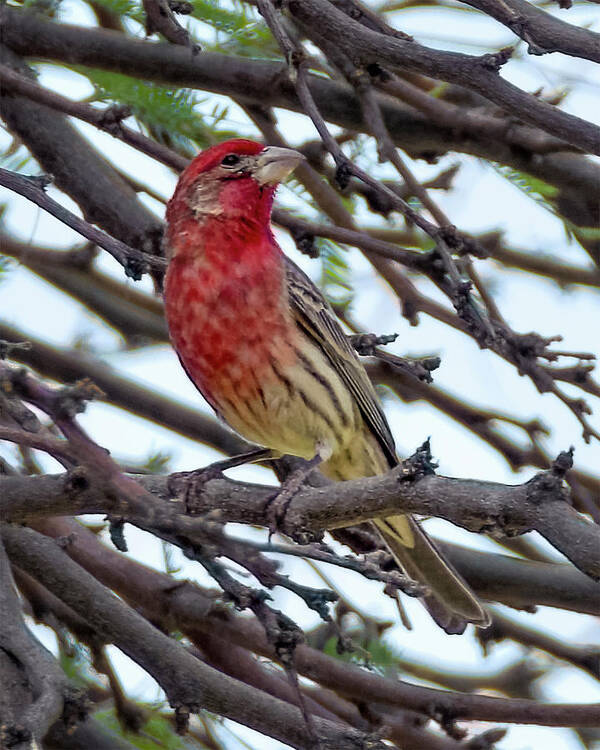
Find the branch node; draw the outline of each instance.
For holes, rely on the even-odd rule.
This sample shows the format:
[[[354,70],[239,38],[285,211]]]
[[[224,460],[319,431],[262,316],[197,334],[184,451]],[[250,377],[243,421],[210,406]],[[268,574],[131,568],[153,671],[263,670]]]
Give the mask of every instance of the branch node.
[[[371,78],[377,79],[381,82],[384,83],[392,78],[391,74],[377,63],[372,63],[366,66],[367,73],[371,76]]]
[[[86,468],[82,466],[77,466],[67,472],[64,479],[64,488],[68,495],[75,494],[88,490],[90,486],[90,480]]]
[[[119,105],[115,104],[108,107],[102,112],[98,122],[98,127],[104,130],[113,136],[117,136],[121,131],[123,120],[131,116],[132,112],[131,108],[126,105]]]
[[[320,252],[315,243],[315,236],[304,230],[298,227],[292,227],[290,233],[295,243],[298,250],[303,254],[314,259],[320,257]]]
[[[56,537],[55,542],[60,549],[65,549],[76,541],[77,536],[75,532],[69,533],[71,534]]]
[[[175,725],[176,733],[182,736],[188,734],[191,711],[191,707],[187,705],[177,705],[175,708]]]
[[[477,258],[486,259],[490,257],[490,252],[480,241],[459,231],[455,225],[451,224],[447,224],[439,227],[438,236],[451,248],[461,255],[470,255]]]
[[[297,646],[304,642],[304,635],[302,631],[294,621],[278,610],[268,610],[267,618],[262,620],[266,636],[269,642],[274,648],[278,658],[284,667],[289,668],[293,666],[294,657],[294,653]]]
[[[32,740],[32,734],[29,729],[19,724],[11,725],[6,725],[2,724],[0,727],[0,740],[4,744],[0,745],[9,749],[25,742]]]
[[[503,48],[497,52],[483,55],[478,59],[479,63],[486,69],[497,73],[504,64],[511,58],[514,51],[513,47],[508,46]]]
[[[94,707],[93,703],[88,696],[86,690],[69,685],[67,685],[64,694],[64,699],[62,721],[68,732],[72,732],[78,725],[86,720]]]
[[[46,188],[54,182],[54,177],[50,174],[43,174],[39,175],[24,175],[23,177],[29,182],[41,191],[45,192]]]
[[[337,162],[335,176],[335,180],[341,190],[345,190],[348,186],[353,173],[351,165],[345,158],[340,157]]]
[[[174,13],[182,15],[189,15],[193,13],[194,7],[192,3],[187,0],[168,0],[169,7]]]
[[[408,458],[400,463],[399,481],[404,482],[408,481],[410,482],[417,481],[425,476],[434,474],[438,464],[433,461],[430,445],[430,438],[427,438],[419,448]]]
[[[127,552],[128,548],[124,533],[125,520],[122,517],[107,516],[106,518],[109,522],[109,533],[111,541],[117,550],[121,552]]]
[[[124,266],[125,275],[135,281],[140,281],[143,275],[149,271],[149,266],[147,262],[143,260],[129,256],[126,258]]]
[[[571,446],[568,451],[561,452],[554,461],[552,465],[552,471],[553,475],[560,479],[564,479],[566,474],[573,466],[574,446]]]
[[[380,345],[385,345],[394,342],[398,337],[398,333],[378,335],[373,333],[365,333],[361,334],[349,335],[350,342],[356,351],[363,356],[376,356],[375,348]]]
[[[104,397],[104,393],[88,377],[72,385],[66,386],[60,389],[56,394],[54,408],[54,416],[59,419],[62,418],[73,419],[77,414],[81,413],[85,410],[88,401]]]

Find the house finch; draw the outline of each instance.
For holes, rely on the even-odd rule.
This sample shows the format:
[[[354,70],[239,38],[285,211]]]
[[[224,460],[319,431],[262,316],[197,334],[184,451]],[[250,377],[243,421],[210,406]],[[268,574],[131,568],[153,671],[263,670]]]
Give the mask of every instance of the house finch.
[[[384,473],[398,463],[392,435],[372,384],[327,302],[309,278],[283,254],[272,233],[270,217],[276,187],[304,158],[295,151],[238,139],[216,145],[198,155],[183,173],[167,208],[166,246],[170,259],[165,282],[165,308],[172,343],[189,377],[218,414],[244,438],[275,451],[311,459],[329,479],[346,480]],[[449,632],[462,632],[468,621],[484,627],[490,620],[477,598],[441,556],[415,520],[405,515],[375,520],[374,525],[404,572],[431,589],[423,600],[436,621]]]

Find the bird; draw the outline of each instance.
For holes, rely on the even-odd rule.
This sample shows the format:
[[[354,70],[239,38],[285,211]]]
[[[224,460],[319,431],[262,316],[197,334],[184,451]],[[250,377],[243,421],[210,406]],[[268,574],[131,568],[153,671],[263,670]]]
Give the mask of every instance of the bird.
[[[187,375],[216,413],[240,436],[279,455],[290,454],[307,460],[330,480],[342,481],[385,473],[398,464],[393,436],[375,390],[361,362],[328,302],[310,278],[282,251],[273,234],[270,218],[277,186],[305,159],[299,151],[238,138],[219,143],[199,153],[182,173],[166,209],[165,247],[168,263],[164,285],[165,311],[171,342]],[[428,588],[422,600],[437,624],[449,633],[462,633],[469,622],[484,628],[491,622],[488,613],[474,593],[440,553],[416,519],[404,514],[375,519],[372,524],[400,567],[410,577]]]

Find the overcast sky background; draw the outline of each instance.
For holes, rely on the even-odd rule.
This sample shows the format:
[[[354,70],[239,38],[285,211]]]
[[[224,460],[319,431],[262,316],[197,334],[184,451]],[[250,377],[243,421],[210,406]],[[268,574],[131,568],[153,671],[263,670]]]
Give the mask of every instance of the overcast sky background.
[[[576,466],[597,471],[600,446],[583,444],[579,423],[555,397],[539,395],[533,385],[495,355],[479,350],[474,341],[423,315],[419,327],[411,328],[399,312],[397,300],[376,278],[358,251],[349,251],[357,295],[353,310],[355,319],[368,331],[401,334],[390,350],[403,355],[440,354],[443,365],[434,373],[435,383],[474,404],[502,410],[522,417],[539,417],[554,429],[546,444],[552,455],[574,444]],[[63,294],[14,263],[0,286],[1,317],[44,341],[67,346],[82,340],[118,371],[198,409],[209,411],[183,372],[173,351],[166,345],[124,352],[120,337]],[[459,161],[462,166],[451,194],[435,190],[434,197],[458,227],[469,232],[500,228],[514,248],[530,248],[582,266],[589,264],[585,252],[566,238],[562,223],[479,160],[454,154],[433,167],[416,161],[411,165],[422,180]],[[585,352],[598,345],[598,328],[590,322],[600,320],[600,300],[598,292],[576,287],[565,292],[549,281],[534,280],[526,273],[501,271],[491,262],[474,261],[484,279],[493,279],[496,299],[507,320],[517,331],[564,335],[560,348]],[[498,453],[425,403],[406,404],[387,398],[385,407],[401,456],[409,453],[429,435],[442,474],[516,483],[533,475],[530,467],[515,475]],[[216,452],[112,407],[95,402],[79,419],[92,437],[119,459],[142,463],[153,452],[169,453],[171,470],[194,469],[220,457]],[[386,640],[400,655],[417,658],[442,668],[488,673],[514,661],[521,648],[504,644],[496,645],[485,661],[472,634],[454,638],[439,631],[417,601],[405,600],[414,628],[409,633],[399,625],[387,632]],[[513,35],[487,17],[459,11],[451,13],[421,9],[394,14],[404,30],[430,46],[472,53],[484,52],[483,42],[499,48],[513,42]],[[566,75],[579,83],[562,108],[593,121],[600,110],[600,73],[594,64],[554,54],[539,58],[515,59],[502,68],[502,75],[526,90],[552,90]],[[23,240],[60,249],[81,241],[76,234],[23,199],[4,193],[0,202],[7,202],[6,229]],[[177,180],[170,171],[92,127],[75,121],[76,126],[113,162],[168,198]],[[534,615],[520,613],[520,619],[568,641],[598,644],[600,633],[595,619],[543,607]],[[383,618],[397,620],[395,604],[381,593],[381,585],[324,565],[323,570],[361,610]],[[553,670],[551,678],[538,681],[539,694],[549,701],[600,701],[598,684],[578,670],[565,666]],[[499,746],[502,750],[578,750],[584,747],[569,730],[513,727]],[[161,694],[155,682],[116,649],[111,648],[112,658],[131,695],[154,701]],[[76,99],[91,94],[91,86],[84,78],[44,64],[40,83]],[[161,570],[164,566],[162,545],[151,536],[127,526],[126,535],[132,556]],[[307,629],[317,624],[317,617],[289,593],[274,590],[274,603]],[[311,125],[301,116],[280,111],[280,125],[293,145],[316,136]],[[498,551],[492,543],[441,521],[429,520],[426,528],[446,538]],[[600,26],[596,6],[576,2],[570,11],[550,10],[564,20]],[[69,23],[94,24],[88,8],[79,2],[67,0],[61,4],[60,19]],[[315,279],[319,279],[320,263],[300,256],[287,235],[277,234],[284,249]],[[323,583],[301,560],[285,559],[285,570],[308,585]],[[182,568],[178,576],[213,585],[201,569],[174,550],[173,557]],[[257,750],[276,750],[286,747],[236,725],[235,731]],[[241,479],[274,483],[273,474],[259,467],[244,467],[229,473]],[[224,127],[243,126],[248,135],[255,133],[233,104]],[[104,252],[98,257],[98,266],[122,279],[122,269]],[[278,199],[301,210],[307,210],[290,189],[282,187]],[[204,94],[198,113],[208,113],[220,98]],[[52,631],[33,626],[48,647],[56,650]],[[265,537],[258,531],[232,525],[231,533]],[[74,204],[51,187],[50,194],[76,212]],[[600,422],[600,404],[591,399],[596,427]],[[162,205],[144,196],[146,202],[162,216]],[[442,299],[431,285],[421,287],[434,297]],[[394,172],[382,166],[379,176],[394,177]],[[230,736],[228,749],[241,746]],[[44,459],[45,467],[56,469],[51,459]],[[23,171],[36,172],[33,161]],[[11,139],[2,132],[2,147]],[[205,36],[207,29],[194,25]]]

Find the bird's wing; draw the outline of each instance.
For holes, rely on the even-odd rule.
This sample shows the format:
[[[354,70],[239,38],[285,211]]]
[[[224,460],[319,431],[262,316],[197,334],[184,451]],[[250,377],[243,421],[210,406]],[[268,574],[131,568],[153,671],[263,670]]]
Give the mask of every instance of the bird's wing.
[[[390,429],[373,386],[355,351],[337,320],[332,309],[318,289],[306,274],[286,256],[286,276],[290,305],[297,322],[324,353],[353,396],[367,425],[378,441],[391,466],[397,465],[394,442]]]

